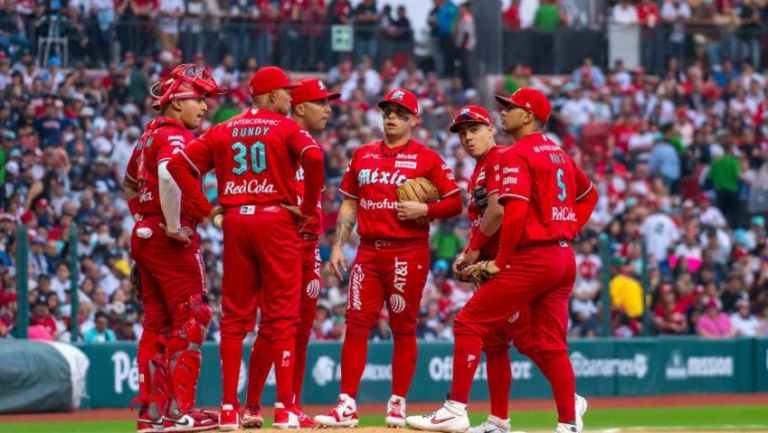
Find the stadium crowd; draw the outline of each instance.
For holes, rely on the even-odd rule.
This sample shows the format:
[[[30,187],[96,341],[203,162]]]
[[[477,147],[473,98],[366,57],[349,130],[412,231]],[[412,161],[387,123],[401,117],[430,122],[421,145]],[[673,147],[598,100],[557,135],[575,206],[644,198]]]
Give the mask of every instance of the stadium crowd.
[[[576,243],[578,275],[571,304],[571,333],[575,338],[602,335],[602,311],[610,311],[610,333],[621,338],[648,332],[662,334],[698,334],[709,338],[768,334],[768,248],[765,219],[768,207],[768,79],[748,61],[737,63],[725,58],[717,68],[708,66],[709,56],[683,62],[672,56],[662,76],[647,76],[642,68],[628,70],[619,60],[607,71],[587,60],[568,77],[541,77],[520,64],[498,81],[496,91],[506,95],[526,84],[548,93],[556,110],[547,128],[552,138],[574,155],[599,188],[601,200],[591,221]],[[69,324],[74,316],[84,341],[137,340],[141,332],[142,309],[130,282],[129,238],[133,223],[122,195],[121,182],[133,145],[153,113],[147,85],[168,72],[186,53],[172,45],[154,55],[138,55],[130,51],[106,68],[87,69],[83,63],[63,70],[56,58],[42,69],[14,33],[0,30],[0,275],[0,336],[14,337],[18,309],[15,229],[24,225],[29,231],[30,338],[69,340]],[[383,56],[378,68],[365,51],[358,59],[340,58],[324,75],[327,84],[343,96],[333,104],[334,115],[327,130],[318,138],[325,153],[326,188],[322,203],[326,235],[320,237],[322,259],[327,261],[340,198],[336,188],[355,148],[381,137],[381,118],[375,104],[388,89],[402,85],[419,95],[422,114],[415,138],[438,150],[464,187],[475,165],[446,128],[457,106],[482,103],[481,96],[456,69],[447,80],[394,53]],[[450,265],[465,244],[469,229],[466,214],[432,226],[432,264],[418,325],[420,339],[452,339],[452,318],[473,293],[473,288],[452,278]],[[248,78],[261,62],[256,57],[240,60],[233,53],[212,67],[215,79],[232,90],[211,103],[204,129],[245,109],[249,105]],[[337,340],[343,338],[347,283],[325,272],[312,338],[319,340]],[[208,222],[200,225],[210,304],[219,312],[221,272],[221,232]],[[77,226],[80,311],[70,311],[69,229]],[[370,338],[391,339],[384,315]],[[210,173],[203,183],[209,200],[216,200],[215,178]],[[2,13],[20,14],[15,2],[0,0]],[[353,260],[358,239],[353,235],[345,249],[348,262]],[[599,234],[609,235],[607,254],[601,255]],[[602,271],[611,272],[606,297],[602,290]],[[219,338],[215,319],[207,337]],[[129,11],[147,2],[127,1]],[[498,135],[497,144],[510,144],[509,137]],[[205,56],[195,55],[194,62],[205,65]]]

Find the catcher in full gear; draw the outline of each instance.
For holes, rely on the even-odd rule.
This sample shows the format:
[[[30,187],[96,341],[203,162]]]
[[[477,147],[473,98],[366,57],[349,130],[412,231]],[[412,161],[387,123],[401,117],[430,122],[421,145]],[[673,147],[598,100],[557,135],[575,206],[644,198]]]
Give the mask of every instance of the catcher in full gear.
[[[136,430],[141,433],[201,431],[217,428],[217,414],[193,409],[201,359],[199,347],[204,341],[212,313],[206,302],[205,273],[196,226],[200,221],[193,217],[166,167],[171,156],[196,136],[191,131],[199,128],[207,109],[206,98],[224,91],[207,71],[195,65],[183,64],[174,68],[168,77],[154,84],[149,92],[154,99],[153,107],[160,112],[159,116],[148,123],[134,150],[128,165],[124,183],[130,210],[136,221],[131,240],[131,253],[135,261],[134,285],[141,294],[145,314],[143,323],[144,331],[138,345],[139,394],[132,402],[141,405]]]
[[[411,131],[418,121],[418,106],[416,96],[404,89],[397,88],[390,91],[379,104],[383,114],[384,139],[361,146],[355,152],[339,188],[345,198],[340,209],[329,267],[339,279],[347,268],[342,249],[356,222],[361,241],[355,261],[350,273],[345,339],[341,359],[341,392],[336,406],[323,415],[316,416],[315,421],[323,427],[350,427],[358,424],[355,398],[366,363],[368,336],[386,302],[394,342],[392,395],[387,404],[385,423],[391,427],[403,427],[405,423],[405,401],[416,366],[417,353],[416,338],[416,323],[423,289],[429,269],[429,220],[449,218],[460,213],[462,205],[459,191],[451,171],[437,153],[411,138]]]

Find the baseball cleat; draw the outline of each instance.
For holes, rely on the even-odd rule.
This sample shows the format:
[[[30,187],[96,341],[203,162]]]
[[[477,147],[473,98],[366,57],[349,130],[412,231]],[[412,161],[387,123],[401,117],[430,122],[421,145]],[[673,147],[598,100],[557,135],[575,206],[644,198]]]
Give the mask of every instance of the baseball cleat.
[[[233,405],[226,404],[222,406],[221,412],[219,414],[219,431],[234,431],[239,430],[240,426],[240,416],[238,411],[234,409]]]
[[[405,427],[406,411],[405,413],[406,403],[403,397],[392,395],[387,404],[387,413],[385,419],[385,425],[390,428],[400,428]]]
[[[296,406],[296,412],[298,416],[299,424],[299,428],[306,429],[313,428],[318,428],[318,424],[311,418],[307,415],[301,407]]]
[[[262,428],[264,423],[264,419],[261,413],[260,407],[256,405],[249,406],[243,411],[241,424],[243,428],[247,428],[256,429]]]
[[[272,426],[275,429],[295,429],[299,428],[299,415],[292,409],[286,408],[283,404],[278,402],[275,406],[274,418]]]
[[[218,415],[216,412],[194,409],[178,418],[173,418],[167,416],[163,418],[163,432],[195,432],[215,429],[218,425]]]
[[[509,419],[503,420],[493,415],[489,415],[486,421],[479,425],[471,428],[467,430],[467,433],[509,433],[510,427]]]
[[[563,423],[558,423],[555,433],[578,433],[577,428],[575,424]]]
[[[463,433],[470,427],[465,404],[458,402],[447,400],[441,408],[431,413],[421,416],[411,416],[406,418],[407,425],[417,430],[436,431],[450,433]]]
[[[577,433],[581,433],[583,429],[583,417],[586,412],[588,408],[588,404],[586,399],[576,393],[575,398],[575,403],[576,423]]]
[[[350,397],[346,394],[340,394],[338,398],[336,406],[323,415],[318,415],[314,417],[314,421],[321,427],[356,427],[359,423],[355,400]]]
[[[145,414],[140,414],[137,423],[137,433],[163,433],[163,420],[162,418],[155,420],[151,419]]]

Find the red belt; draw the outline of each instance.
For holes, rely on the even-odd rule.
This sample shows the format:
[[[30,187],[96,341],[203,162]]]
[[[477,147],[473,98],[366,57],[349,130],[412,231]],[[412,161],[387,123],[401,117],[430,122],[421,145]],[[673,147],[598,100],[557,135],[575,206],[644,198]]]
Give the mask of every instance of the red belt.
[[[427,239],[361,239],[361,245],[366,246],[373,247],[377,249],[390,249],[421,245],[428,245]]]

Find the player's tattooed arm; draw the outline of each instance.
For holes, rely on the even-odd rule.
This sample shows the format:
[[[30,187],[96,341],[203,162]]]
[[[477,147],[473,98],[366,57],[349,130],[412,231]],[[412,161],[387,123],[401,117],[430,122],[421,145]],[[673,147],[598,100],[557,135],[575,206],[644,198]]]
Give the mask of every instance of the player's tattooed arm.
[[[342,270],[347,272],[348,266],[342,250],[343,245],[346,243],[356,222],[357,206],[357,201],[353,199],[345,199],[342,203],[337,220],[335,236],[330,259],[328,265],[331,271],[339,280],[343,280]]]
[[[346,243],[356,222],[357,204],[356,200],[347,198],[342,203],[340,208],[335,232],[334,245],[340,247]]]

